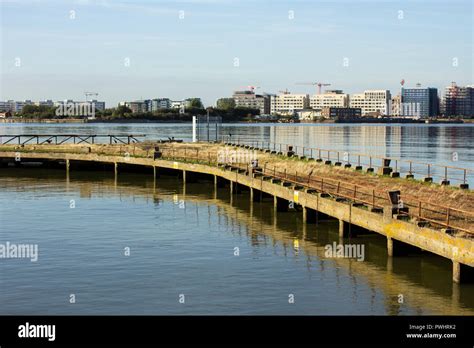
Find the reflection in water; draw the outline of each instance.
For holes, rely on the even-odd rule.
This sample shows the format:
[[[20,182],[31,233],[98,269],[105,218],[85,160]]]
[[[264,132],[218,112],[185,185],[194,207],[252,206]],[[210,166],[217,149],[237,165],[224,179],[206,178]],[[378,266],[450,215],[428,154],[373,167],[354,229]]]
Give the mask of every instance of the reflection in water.
[[[0,173],[0,221],[2,225],[1,241],[37,242],[40,250],[39,262],[34,264],[17,260],[2,260],[0,296],[2,314],[245,314],[474,314],[474,286],[451,284],[451,262],[428,253],[397,258],[387,258],[385,238],[375,234],[363,235],[351,240],[339,240],[336,222],[326,221],[316,225],[303,225],[300,212],[275,213],[272,199],[252,203],[247,191],[230,196],[228,187],[220,187],[215,190],[213,184],[203,182],[183,184],[177,177],[161,176],[154,180],[152,175],[121,173],[115,179],[113,173],[70,172],[68,179],[63,171],[8,169]],[[340,258],[329,259],[325,257],[325,245],[334,243],[363,243],[365,247],[365,262]],[[177,295],[184,292],[189,301],[185,306],[179,306]],[[67,300],[70,293],[75,293],[79,300],[73,307]],[[122,250],[130,246],[131,257],[124,257]],[[289,293],[295,295],[295,304],[288,304]],[[74,199],[76,208],[69,209],[70,199]],[[239,247],[239,256],[234,256],[235,247]]]

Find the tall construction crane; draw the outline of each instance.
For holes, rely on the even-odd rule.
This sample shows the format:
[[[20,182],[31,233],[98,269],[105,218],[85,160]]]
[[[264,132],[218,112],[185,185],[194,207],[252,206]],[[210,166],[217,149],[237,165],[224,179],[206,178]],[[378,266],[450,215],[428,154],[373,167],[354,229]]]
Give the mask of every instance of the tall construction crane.
[[[308,82],[306,83],[295,83],[298,85],[310,85],[317,86],[318,95],[319,94],[321,94],[321,87],[325,86],[329,86],[332,84],[317,82]]]
[[[98,95],[98,93],[94,92],[84,92],[85,96],[85,101],[88,101],[88,97],[95,96],[97,97]]]

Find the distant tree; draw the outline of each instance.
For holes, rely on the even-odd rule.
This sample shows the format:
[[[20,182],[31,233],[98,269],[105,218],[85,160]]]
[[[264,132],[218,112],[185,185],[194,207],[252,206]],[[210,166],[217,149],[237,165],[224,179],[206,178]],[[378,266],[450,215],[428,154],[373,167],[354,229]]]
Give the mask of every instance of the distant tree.
[[[22,109],[22,110],[19,114],[24,117],[29,118],[51,118],[56,117],[55,110],[57,109],[53,106],[39,105],[25,105]]]
[[[190,98],[187,102],[187,106],[185,107],[190,108],[203,109],[204,107],[202,102],[200,98]]]
[[[236,101],[232,98],[222,98],[218,99],[216,104],[218,109],[227,110],[234,109],[236,105],[235,102]]]
[[[132,110],[128,107],[124,105],[120,105],[114,110],[112,114],[113,116],[117,116],[122,117],[127,114],[131,114],[132,112]]]

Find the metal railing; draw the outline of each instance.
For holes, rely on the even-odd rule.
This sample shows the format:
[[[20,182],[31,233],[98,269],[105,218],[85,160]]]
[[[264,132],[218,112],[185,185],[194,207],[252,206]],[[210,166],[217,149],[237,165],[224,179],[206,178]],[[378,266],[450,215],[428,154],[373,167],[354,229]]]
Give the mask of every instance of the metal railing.
[[[451,206],[446,206],[426,201],[401,192],[398,205],[394,206],[389,198],[387,191],[380,191],[367,186],[360,185],[345,181],[326,178],[315,175],[311,175],[268,166],[265,162],[259,171],[262,175],[290,183],[317,192],[329,194],[333,197],[360,204],[367,207],[381,209],[385,207],[392,206],[397,213],[419,222],[425,222],[435,226],[464,232],[474,236],[474,212],[465,211]],[[219,164],[218,159],[215,152],[200,150],[194,147],[177,149],[172,147],[168,148],[161,148],[163,159],[197,163],[215,166]],[[241,169],[245,175],[251,175],[253,166],[249,163],[233,163],[226,165],[230,168]]]
[[[75,144],[79,144],[83,143],[88,144],[93,144],[97,143],[96,138],[104,138],[108,140],[110,144],[118,143],[125,144],[137,143],[141,141],[138,139],[147,136],[142,134],[138,135],[92,135],[70,134],[55,134],[51,135],[37,134],[23,134],[21,135],[0,135],[0,144],[6,145],[7,144],[16,144],[21,145],[32,144],[43,145],[41,144],[60,145],[70,143]]]
[[[329,161],[343,165],[348,164],[352,167],[369,168],[374,171],[377,169],[384,167],[384,161],[390,160],[393,171],[401,175],[407,175],[408,177],[431,180],[437,179],[445,184],[450,184],[450,181],[461,184],[465,187],[470,182],[474,182],[474,170],[460,167],[422,162],[405,159],[358,153],[309,147],[262,141],[252,141],[244,142],[237,140],[234,142],[225,142],[240,145],[247,145],[254,148],[267,150],[284,153],[291,147],[296,155],[318,160]]]

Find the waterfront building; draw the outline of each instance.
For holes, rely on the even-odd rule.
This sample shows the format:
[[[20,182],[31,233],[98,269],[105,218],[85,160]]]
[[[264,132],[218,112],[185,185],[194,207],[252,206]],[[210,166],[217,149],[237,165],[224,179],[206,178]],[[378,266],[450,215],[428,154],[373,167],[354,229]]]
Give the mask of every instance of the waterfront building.
[[[390,115],[391,94],[389,90],[367,90],[359,94],[355,94],[350,97],[349,106],[352,108],[360,108],[362,116],[369,116]]]
[[[89,102],[89,103],[93,103],[96,111],[101,111],[105,110],[105,102],[96,100],[95,99],[90,101]]]
[[[283,94],[271,96],[271,114],[290,115],[290,116],[294,115],[297,111],[307,109],[309,108],[309,94],[299,94],[283,93]]]
[[[171,100],[167,98],[156,98],[151,100],[151,107],[149,111],[157,111],[161,109],[167,109],[171,108]]]
[[[10,101],[0,101],[0,112],[3,112],[12,111],[12,107],[11,106]]]
[[[86,102],[84,101],[74,101],[70,99],[62,101],[58,101],[54,102],[53,100],[46,100],[38,101],[34,102],[30,100],[20,101],[9,100],[7,101],[0,101],[0,112],[10,111],[12,114],[19,113],[23,110],[24,106],[29,105],[41,106],[54,107],[61,106],[67,103],[71,104],[80,105],[87,103],[95,103],[95,110],[105,110],[105,102],[94,100]]]
[[[132,113],[143,113],[147,112],[147,105],[148,103],[144,100],[139,100],[135,101],[129,102],[127,106],[131,109]]]
[[[0,111],[3,112],[9,111],[12,113],[20,113],[25,105],[33,105],[34,103],[30,100],[21,101],[7,100],[9,101],[4,101],[0,102]]]
[[[75,101],[71,99],[66,99],[68,100],[52,102],[51,100],[37,102],[36,105],[57,106],[55,107],[60,106],[65,104],[69,104],[69,105],[73,104],[79,106],[83,106],[87,107],[90,105],[94,104],[95,110],[97,111],[101,111],[105,110],[105,102],[96,100],[80,101]]]
[[[35,105],[40,106],[54,107],[55,104],[53,100],[51,100],[47,99],[49,100],[44,100],[36,102],[35,101]]]
[[[401,101],[400,116],[434,117],[439,115],[439,104],[437,88],[426,87],[426,88],[418,86],[414,88],[401,88]]]
[[[175,109],[179,109],[183,107],[185,107],[186,102],[183,100],[179,101],[170,101],[170,104],[171,108]]]
[[[446,87],[445,91],[444,100],[444,111],[446,116],[453,116],[474,117],[474,86],[471,85],[462,87],[457,85],[454,81],[450,86]]]
[[[393,116],[400,116],[401,114],[401,95],[397,95],[392,97],[390,107],[390,114]]]
[[[321,94],[311,96],[309,102],[309,106],[314,109],[320,109],[328,107],[336,107],[345,108],[349,106],[349,94],[344,94],[342,90],[328,90]]]
[[[246,91],[235,91],[233,95],[234,102],[236,107],[243,107],[247,108],[258,109],[262,115],[270,113],[270,96],[266,94],[261,95],[253,93],[253,91],[248,90]]]

